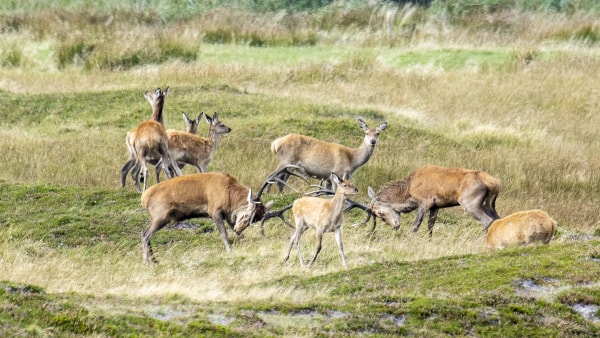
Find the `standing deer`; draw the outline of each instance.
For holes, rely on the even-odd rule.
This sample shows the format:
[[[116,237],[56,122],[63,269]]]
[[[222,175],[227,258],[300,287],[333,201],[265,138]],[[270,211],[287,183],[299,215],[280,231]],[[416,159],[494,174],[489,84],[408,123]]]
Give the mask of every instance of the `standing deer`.
[[[178,163],[180,170],[186,164],[192,165],[196,167],[199,173],[208,172],[208,166],[211,161],[218,146],[221,135],[231,132],[231,128],[218,120],[216,111],[212,117],[205,115],[205,119],[209,126],[207,137],[203,137],[190,133],[178,131],[174,131],[168,135],[169,139],[169,149],[173,158]],[[158,180],[162,166],[155,166],[156,174]]]
[[[548,244],[555,232],[558,223],[550,217],[547,213],[541,210],[529,210],[527,211],[516,212],[512,214],[496,220],[492,222],[488,229],[485,241],[486,248],[491,249],[501,249],[509,245],[525,245],[537,242]]]
[[[400,215],[418,209],[417,214],[413,223],[412,232],[416,232],[422,222],[425,212],[429,211],[428,228],[430,237],[437,217],[437,213],[440,208],[445,208],[461,205],[463,209],[480,222],[485,231],[493,221],[499,218],[495,208],[495,203],[500,187],[500,181],[482,171],[427,165],[421,167],[404,179],[389,184],[376,194],[372,188],[368,187],[368,193],[371,200],[369,207],[374,216],[381,218],[396,230],[400,227]]]
[[[296,134],[289,134],[274,140],[271,144],[271,151],[280,158],[278,168],[291,164],[299,166],[308,175],[323,180],[329,180],[331,171],[339,177],[346,175],[351,176],[357,168],[365,164],[370,158],[374,150],[377,143],[380,132],[387,128],[387,122],[383,122],[376,128],[368,127],[364,121],[359,118],[359,127],[364,131],[365,135],[363,143],[357,148],[350,148],[339,144],[326,142],[312,137]],[[289,177],[287,173],[282,173],[278,182],[279,192],[283,191],[284,186],[283,182],[286,182]]]
[[[317,237],[317,246],[315,254],[309,265],[314,263],[322,247],[322,237],[325,232],[334,232],[335,237],[344,267],[347,268],[346,258],[344,254],[341,233],[341,228],[343,221],[343,211],[345,204],[345,197],[349,195],[354,195],[358,193],[358,189],[348,180],[348,175],[345,175],[341,181],[335,173],[331,173],[331,180],[335,184],[336,188],[335,194],[332,199],[325,199],[312,196],[308,196],[297,199],[293,204],[292,209],[294,219],[296,225],[295,232],[291,237],[287,253],[282,262],[282,264],[288,260],[292,248],[295,242],[297,248],[298,256],[301,264],[304,268],[305,264],[301,252],[300,239],[304,231],[309,228],[315,229]]]
[[[139,169],[135,170],[131,170],[136,163],[136,159],[134,155],[132,159],[131,157],[123,167],[121,173],[121,177],[122,187],[125,187],[126,183],[126,178],[127,172],[131,171],[132,175],[132,179],[135,183],[137,179],[136,173]],[[198,130],[198,126],[204,113],[200,113],[197,119],[193,120],[188,117],[184,111],[183,113],[183,118],[185,122],[185,129],[187,133],[196,134]],[[160,160],[151,158],[153,159],[147,159],[147,162],[155,166],[156,173],[156,179],[157,183],[161,182],[159,174],[161,170],[160,166],[157,166]],[[169,140],[175,135],[183,132],[178,130],[172,129],[167,129],[166,132]],[[128,140],[133,137],[133,132],[128,132],[127,137],[127,144],[134,143]],[[169,142],[169,149],[171,152],[172,146],[171,142]],[[184,165],[178,163],[180,170]]]
[[[126,139],[126,143],[130,153],[130,158],[126,163],[121,170],[122,176],[122,185],[124,182],[124,177],[133,166],[134,172],[131,174],[135,177],[134,182],[137,191],[145,191],[148,179],[147,159],[162,159],[163,168],[169,178],[181,175],[181,172],[170,155],[168,145],[168,137],[164,128],[163,113],[164,100],[169,91],[169,86],[163,92],[159,87],[153,92],[147,91],[143,94],[152,107],[153,111],[152,119],[144,121],[135,129],[127,134]],[[138,178],[141,170],[144,181],[144,188],[140,190]]]
[[[234,232],[239,235],[251,224],[260,220],[272,205],[273,201],[263,204],[261,200],[262,193],[267,185],[279,174],[290,169],[290,167],[284,167],[268,176],[256,195],[254,196],[251,189],[229,174],[212,172],[185,175],[156,184],[144,192],[141,197],[141,204],[149,212],[151,219],[149,224],[142,233],[143,262],[151,261],[156,263],[151,246],[150,241],[153,234],[172,221],[177,222],[198,217],[211,217],[220,233],[227,252],[231,250],[224,225],[225,221],[232,227]]]

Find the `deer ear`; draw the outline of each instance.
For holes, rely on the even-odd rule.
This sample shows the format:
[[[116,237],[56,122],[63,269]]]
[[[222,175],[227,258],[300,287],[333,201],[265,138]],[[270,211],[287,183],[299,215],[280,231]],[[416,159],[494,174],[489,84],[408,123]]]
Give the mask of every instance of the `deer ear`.
[[[163,92],[163,96],[167,96],[170,91],[170,87],[168,85]]]
[[[186,123],[190,123],[191,121],[188,116],[187,116],[185,112],[182,112],[183,116],[184,119]]]
[[[209,115],[208,117],[208,114],[206,114],[204,115],[205,119],[205,120],[209,125],[212,124],[212,119]]]
[[[212,120],[213,118],[213,123],[217,124],[218,120],[217,112],[214,112],[213,115]]]
[[[339,178],[335,173],[331,172],[330,177],[331,179],[336,185],[340,183],[340,179]]]
[[[154,100],[154,96],[152,92],[148,91],[145,91],[144,94],[144,96],[150,104],[152,104]]]
[[[387,122],[385,122],[385,121],[381,123],[378,128],[379,131],[382,131],[386,129],[388,125]]]
[[[366,124],[362,118],[358,118],[359,123],[359,127],[364,130],[366,131],[368,128],[367,124]]]
[[[375,192],[371,186],[369,186],[368,189],[368,196],[372,199],[376,198],[375,197]]]
[[[197,123],[200,123],[203,115],[204,115],[204,112],[201,112],[198,116],[196,120]]]

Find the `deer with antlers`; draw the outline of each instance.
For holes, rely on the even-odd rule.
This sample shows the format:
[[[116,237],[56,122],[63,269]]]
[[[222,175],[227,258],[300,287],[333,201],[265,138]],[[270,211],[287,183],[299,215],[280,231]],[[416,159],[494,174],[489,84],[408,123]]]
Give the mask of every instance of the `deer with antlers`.
[[[363,224],[367,222],[372,213],[397,230],[400,225],[400,215],[417,209],[417,214],[413,223],[412,232],[416,232],[423,220],[425,213],[429,211],[428,228],[430,237],[437,217],[438,209],[458,206],[462,206],[464,210],[481,223],[484,231],[499,217],[495,209],[495,204],[500,188],[499,180],[482,171],[459,168],[451,168],[432,165],[427,165],[421,167],[404,179],[390,183],[377,193],[369,186],[368,194],[371,199],[367,213],[369,214]],[[376,228],[374,220],[372,231]]]
[[[305,174],[330,183],[330,172],[334,173],[339,177],[346,175],[351,176],[357,168],[365,164],[371,158],[381,132],[387,128],[387,122],[380,123],[378,127],[370,127],[359,117],[359,126],[363,131],[365,136],[362,144],[357,148],[350,148],[339,144],[326,142],[312,137],[296,134],[289,134],[274,140],[271,144],[271,151],[280,158],[278,168],[291,164],[301,167]],[[282,173],[277,184],[280,192],[284,189],[284,184],[290,176],[286,173]]]
[[[231,249],[224,223],[226,221],[238,236],[251,224],[260,220],[273,204],[273,200],[265,204],[261,200],[261,196],[267,185],[277,179],[277,175],[295,168],[294,166],[281,168],[268,176],[256,195],[252,194],[252,189],[244,185],[237,179],[229,174],[213,172],[185,175],[162,182],[151,187],[142,194],[141,201],[144,208],[149,212],[151,219],[149,224],[142,233],[143,262],[151,261],[156,263],[151,246],[150,241],[153,234],[172,221],[177,222],[198,217],[209,217],[214,221],[228,253]],[[291,171],[290,174],[297,175]]]
[[[335,237],[344,267],[347,268],[346,258],[343,249],[341,234],[341,228],[343,221],[343,212],[345,204],[345,197],[349,195],[354,195],[358,193],[358,189],[348,180],[348,174],[341,179],[334,173],[330,173],[330,178],[336,187],[335,194],[332,199],[326,199],[313,196],[307,196],[297,199],[293,204],[292,211],[296,226],[294,234],[291,237],[287,253],[282,262],[283,265],[289,258],[292,247],[296,244],[298,256],[301,264],[304,268],[305,263],[301,253],[300,242],[300,238],[305,230],[309,228],[315,229],[317,237],[317,246],[315,254],[309,265],[313,264],[321,250],[323,234],[327,232],[333,232]]]
[[[168,137],[164,127],[163,114],[164,99],[169,94],[169,86],[163,91],[158,87],[154,92],[146,91],[144,96],[152,106],[153,114],[151,119],[143,122],[135,129],[127,133],[126,142],[130,154],[130,158],[121,169],[122,181],[124,187],[126,173],[133,168],[132,177],[133,175],[136,190],[140,192],[146,190],[148,174],[147,163],[155,159],[161,159],[163,168],[169,178],[181,175],[181,172],[170,154],[168,144]],[[140,189],[138,178],[141,172],[144,182],[144,189]]]

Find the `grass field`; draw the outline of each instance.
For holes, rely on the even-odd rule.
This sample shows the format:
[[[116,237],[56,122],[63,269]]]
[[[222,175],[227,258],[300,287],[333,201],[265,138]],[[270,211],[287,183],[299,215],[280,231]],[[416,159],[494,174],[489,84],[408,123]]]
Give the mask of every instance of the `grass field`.
[[[317,13],[274,14],[216,10],[182,19],[164,19],[154,12],[115,10],[112,17],[102,11],[37,10],[28,15],[15,11],[0,15],[0,125],[0,336],[397,336],[599,336],[600,219],[597,212],[600,199],[600,155],[597,76],[600,71],[600,50],[593,37],[600,36],[598,19],[582,11],[571,14],[515,12],[519,21],[500,11],[486,18],[470,17],[469,25],[443,22],[423,10],[406,7],[392,13],[382,6],[366,11],[339,9],[329,23]],[[486,252],[480,224],[458,208],[441,210],[431,240],[423,227],[415,235],[408,232],[415,213],[404,215],[398,233],[380,222],[372,235],[367,227],[350,227],[365,216],[356,210],[345,214],[343,237],[349,269],[343,269],[332,234],[325,234],[322,252],[312,269],[302,269],[294,252],[284,265],[280,264],[292,231],[276,218],[266,223],[264,238],[257,227],[248,228],[241,239],[230,236],[233,251],[227,255],[211,219],[192,219],[193,229],[164,228],[152,238],[159,265],[142,264],[140,234],[150,220],[130,180],[124,190],[120,186],[120,169],[128,158],[124,135],[152,114],[143,91],[171,86],[165,105],[166,128],[184,129],[182,114],[214,113],[233,130],[222,139],[209,170],[228,172],[256,190],[278,163],[268,148],[273,139],[292,131],[357,148],[363,137],[356,118],[361,117],[370,125],[389,122],[369,162],[357,170],[352,179],[359,190],[358,201],[368,202],[367,187],[378,189],[428,163],[484,170],[503,183],[496,207],[500,215],[537,208],[547,211],[560,225],[550,245]],[[293,201],[299,194],[267,194],[277,209]],[[308,230],[302,238],[305,258],[315,251],[314,234]],[[294,187],[308,189],[297,180]],[[356,24],[341,25],[351,18]],[[187,166],[184,174],[196,172]]]

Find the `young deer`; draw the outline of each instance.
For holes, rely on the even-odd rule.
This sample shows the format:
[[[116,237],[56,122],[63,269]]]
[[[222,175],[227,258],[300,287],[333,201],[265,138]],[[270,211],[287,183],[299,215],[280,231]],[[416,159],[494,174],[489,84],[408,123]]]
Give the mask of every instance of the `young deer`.
[[[218,145],[221,135],[231,132],[230,128],[218,120],[216,111],[211,118],[205,114],[205,120],[209,125],[208,136],[204,137],[184,132],[175,132],[169,135],[169,148],[172,156],[181,169],[186,164],[192,165],[196,167],[199,173],[208,172],[208,166],[212,159]],[[158,179],[161,170],[161,166],[155,166],[156,174]]]
[[[184,111],[183,114],[183,118],[185,122],[185,132],[193,134],[197,134],[198,130],[198,126],[204,113],[202,113],[198,116],[196,120],[193,120],[188,117]],[[135,164],[135,156],[129,160],[122,169],[121,176],[122,187],[125,187],[126,183],[126,175],[131,170],[132,178],[133,181],[136,182],[137,178],[135,174],[137,170],[132,170]],[[147,159],[147,162],[151,164],[155,167],[157,174],[156,179],[158,184],[160,182],[160,178],[158,174],[160,173],[160,166],[157,166],[159,159]],[[174,135],[183,132],[178,130],[172,129],[168,129],[166,132],[169,139]],[[127,137],[128,139],[127,144],[130,144],[129,138],[133,136],[133,132],[128,132]],[[179,169],[183,168],[183,164],[178,163]],[[172,146],[169,142],[169,149],[171,150]],[[131,140],[131,144],[133,143]]]
[[[146,163],[161,158],[163,167],[169,178],[181,175],[181,172],[169,154],[168,139],[164,125],[162,112],[164,104],[164,99],[169,92],[169,86],[163,92],[159,87],[153,92],[147,91],[143,94],[152,107],[153,111],[152,119],[144,121],[135,129],[127,133],[126,139],[126,143],[130,153],[130,158],[126,163],[121,170],[123,187],[127,172],[133,168],[133,175],[136,190],[141,192],[146,189],[148,171]],[[141,171],[144,181],[144,190],[140,189],[138,177]]]
[[[335,173],[331,173],[330,178],[337,187],[333,199],[327,199],[311,196],[303,197],[298,199],[293,203],[292,210],[296,226],[296,231],[291,237],[287,253],[282,262],[282,264],[288,260],[292,248],[295,242],[301,266],[305,266],[300,247],[300,238],[305,230],[309,228],[315,229],[317,237],[317,246],[315,254],[309,266],[314,263],[322,247],[322,237],[325,232],[334,232],[335,237],[344,267],[347,268],[347,265],[343,249],[341,234],[341,228],[343,221],[343,212],[345,205],[345,197],[349,195],[354,195],[358,193],[358,189],[348,180],[348,176],[346,174],[341,181]]]
[[[279,163],[278,168],[291,164],[300,166],[306,174],[322,180],[329,181],[330,173],[335,173],[339,178],[347,174],[349,178],[357,168],[365,164],[370,158],[377,143],[380,132],[387,128],[387,122],[383,122],[376,128],[369,127],[363,120],[359,118],[359,127],[363,130],[365,135],[363,143],[357,148],[350,148],[339,144],[326,142],[312,137],[296,134],[291,134],[278,138],[271,143],[271,151],[279,157]],[[283,173],[278,184],[280,193],[284,187],[283,182],[287,181],[290,175]]]

